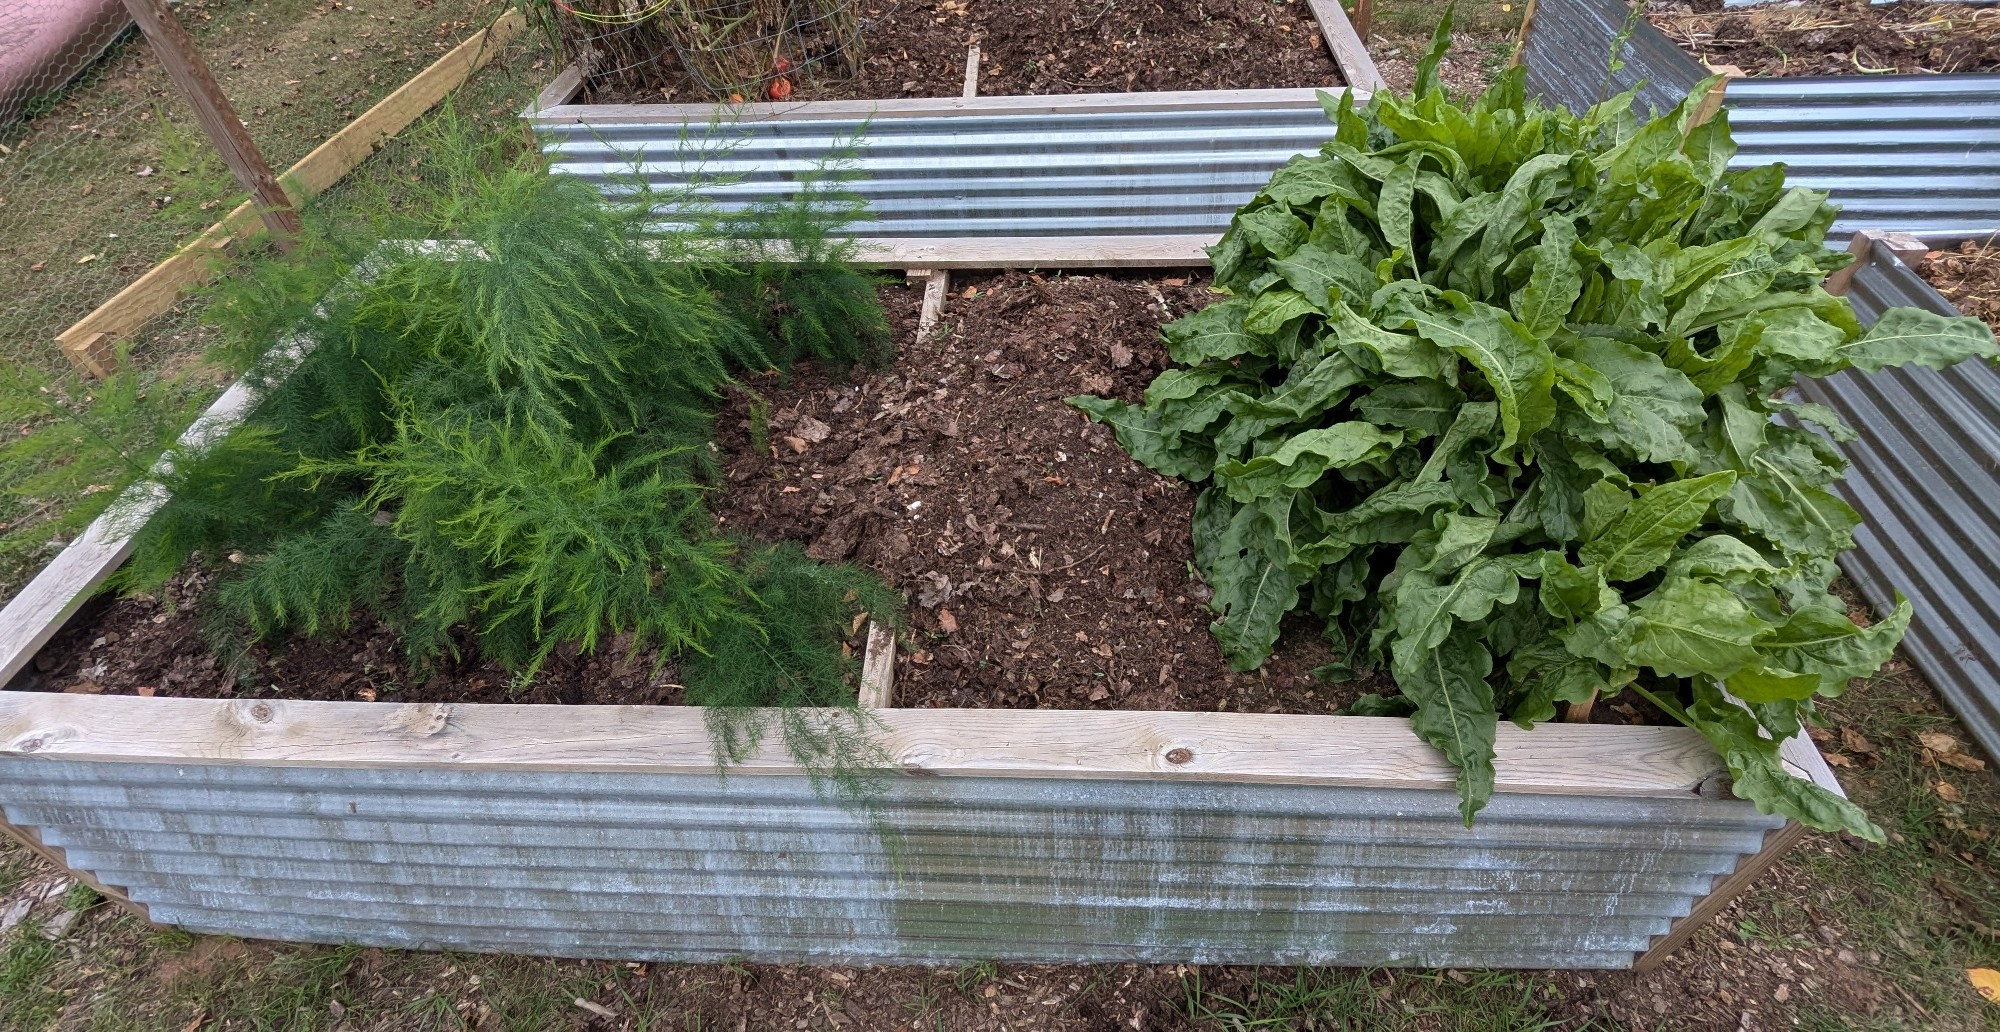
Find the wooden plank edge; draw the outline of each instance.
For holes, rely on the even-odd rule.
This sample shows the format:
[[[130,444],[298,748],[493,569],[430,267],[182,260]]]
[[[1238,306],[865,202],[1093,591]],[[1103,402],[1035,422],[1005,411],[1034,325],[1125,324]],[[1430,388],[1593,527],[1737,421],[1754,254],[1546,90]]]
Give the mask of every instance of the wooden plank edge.
[[[976,43],[968,45],[963,79],[962,98],[971,98],[978,96],[978,85],[980,53],[980,46]]]
[[[1528,0],[1524,10],[1521,24],[1516,34],[1515,45],[1506,66],[1508,70],[1521,66],[1523,62],[1529,34],[1532,31],[1538,0]]]
[[[580,93],[594,56],[592,52],[586,52],[577,59],[564,66],[545,88],[541,90],[522,113],[522,117],[531,117],[546,110],[569,104]]]
[[[1687,916],[1674,920],[1666,933],[1656,937],[1646,950],[1635,957],[1632,969],[1638,973],[1653,970],[1753,884],[1764,873],[1803,839],[1809,829],[1796,822],[1789,822],[1785,826],[1767,832],[1759,852],[1744,855],[1732,873],[1717,876],[1709,892],[1696,903]]]
[[[146,905],[132,900],[127,889],[101,881],[92,873],[73,866],[62,849],[44,844],[37,829],[30,826],[14,824],[5,817],[4,811],[0,809],[0,836],[14,841],[96,892],[104,899],[149,925],[159,926],[152,918]]]
[[[1195,268],[1209,266],[1207,249],[1217,241],[1218,235],[1158,235],[1043,237],[883,238],[857,237],[857,261],[893,268],[937,270],[983,270],[1055,268],[1119,268],[1132,267]]]
[[[889,98],[874,100],[763,102],[734,105],[719,103],[675,104],[564,104],[534,113],[524,111],[522,117],[535,124],[673,124],[783,120],[927,117],[966,115],[1053,115],[1186,110],[1267,110],[1280,107],[1318,108],[1321,87],[1300,88],[1029,95],[985,95],[949,98]],[[1366,101],[1368,90],[1356,88],[1356,103]]]
[[[421,704],[151,698],[0,692],[0,756],[62,760],[304,767],[677,773],[716,771],[704,710],[698,707]],[[885,708],[871,714],[892,770],[928,775],[1085,779],[1170,779],[1195,783],[1251,783],[1451,790],[1458,773],[1401,718],[1236,713]],[[1503,722],[1496,750],[1497,792],[1691,800],[1723,765],[1699,735],[1685,728],[1547,724],[1526,732]],[[775,734],[729,771],[747,775],[804,774]],[[851,711],[827,710],[829,720]]]
[[[859,703],[863,708],[881,709],[893,706],[893,688],[896,654],[896,642],[894,634],[882,623],[869,620],[859,690]]]
[[[332,186],[367,157],[491,60],[492,55],[526,24],[520,10],[510,9],[399,87],[310,152],[284,173],[280,180],[294,204],[301,204]],[[213,280],[218,252],[249,236],[259,224],[257,207],[247,200],[174,254],[168,257],[55,337],[65,355],[79,372],[97,377],[111,372],[105,355],[111,341],[129,335],[170,310],[194,286]]]
[[[1308,0],[1310,10],[1318,22],[1329,53],[1340,70],[1346,85],[1362,91],[1372,91],[1387,88],[1387,84],[1338,0]],[[1364,98],[1357,94],[1357,103]]]

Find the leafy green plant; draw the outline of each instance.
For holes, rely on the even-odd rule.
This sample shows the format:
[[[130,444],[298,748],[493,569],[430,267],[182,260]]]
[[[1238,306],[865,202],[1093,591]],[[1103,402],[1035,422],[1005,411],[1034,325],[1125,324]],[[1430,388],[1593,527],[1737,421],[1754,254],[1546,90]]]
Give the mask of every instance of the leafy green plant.
[[[1218,288],[1230,296],[1164,329],[1176,366],[1152,381],[1142,405],[1086,396],[1070,399],[1154,470],[1206,484],[1193,516],[1196,563],[1213,589],[1214,632],[1235,668],[1254,669],[1271,653],[1283,615],[1306,604],[1356,662],[1387,665],[1401,697],[1370,700],[1365,712],[1410,712],[1414,730],[1454,762],[1467,821],[1492,794],[1495,728],[1502,713],[1524,727],[1555,717],[1556,706],[1629,690],[1706,736],[1728,763],[1738,795],[1814,826],[1881,836],[1858,808],[1784,771],[1777,744],[1815,718],[1814,697],[1835,695],[1887,659],[1911,616],[1906,602],[1868,628],[1855,625],[1829,585],[1859,517],[1830,491],[1845,465],[1825,439],[1853,436],[1832,411],[1783,396],[1798,377],[1996,355],[1991,333],[1976,321],[1896,308],[1865,333],[1847,305],[1819,282],[1850,259],[1822,245],[1834,213],[1821,192],[1784,186],[1781,166],[1731,170],[1727,119],[1696,122],[1696,99],[1642,125],[1624,93],[1579,116],[1530,103],[1518,68],[1465,107],[1450,101],[1435,75],[1451,23],[1446,20],[1418,71],[1414,99],[1323,97],[1336,138],[1278,171],[1211,252]]]
[[[129,517],[134,549],[116,584],[127,592],[154,592],[193,560],[218,574],[204,596],[205,626],[225,657],[258,640],[338,633],[368,618],[397,632],[418,672],[459,655],[466,643],[528,679],[560,648],[653,650],[661,665],[678,661],[688,702],[724,708],[714,728],[726,754],[739,755],[763,732],[763,722],[736,712],[755,707],[851,706],[858,662],[848,645],[863,612],[893,625],[900,600],[864,570],[816,565],[796,549],[763,547],[719,535],[704,502],[715,480],[712,415],[735,371],[780,368],[805,355],[847,363],[883,355],[887,328],[869,278],[828,230],[851,216],[852,201],[832,186],[809,187],[793,203],[721,219],[687,198],[640,193],[630,204],[609,204],[582,181],[550,176],[537,155],[487,143],[450,121],[432,139],[424,186],[394,203],[315,220],[289,260],[256,259],[235,270],[209,312],[223,330],[222,359],[246,365],[255,408],[235,431],[176,447],[151,474],[172,497],[144,523]],[[48,473],[63,488],[89,467],[130,483],[153,467],[166,435],[146,435],[149,451],[96,427],[100,415],[136,425],[135,383],[115,380],[94,408],[54,405],[43,385],[22,381],[0,396],[47,426],[0,457],[27,464],[59,451],[78,460]],[[818,769],[852,762],[866,719],[790,717],[779,723],[789,745]],[[795,261],[772,262],[773,241]]]

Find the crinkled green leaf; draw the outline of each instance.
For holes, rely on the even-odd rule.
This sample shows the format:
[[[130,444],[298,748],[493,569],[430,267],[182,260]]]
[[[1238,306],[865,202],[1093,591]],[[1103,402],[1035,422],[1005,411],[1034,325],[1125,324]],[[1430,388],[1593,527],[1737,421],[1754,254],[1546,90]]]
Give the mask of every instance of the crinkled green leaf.
[[[1685,712],[1689,724],[1704,735],[1722,756],[1732,776],[1736,796],[1751,801],[1762,812],[1780,814],[1825,832],[1843,830],[1877,843],[1885,842],[1885,833],[1848,800],[1786,770],[1777,741],[1763,736],[1756,718],[1748,711],[1727,699],[1708,679],[1698,677],[1693,683],[1694,700]]]
[[[1512,720],[1524,729],[1556,717],[1556,703],[1580,703],[1590,700],[1610,687],[1604,667],[1595,660],[1573,654],[1555,639],[1546,638],[1513,651],[1508,663],[1508,675],[1521,695],[1512,708]]]
[[[1632,605],[1632,616],[1619,630],[1613,643],[1630,664],[1650,668],[1659,673],[1678,677],[1727,676],[1759,660],[1759,654],[1753,643],[1766,628],[1737,596],[1721,585],[1689,578],[1667,579],[1650,594]]]
[[[1642,461],[1666,463],[1690,459],[1689,432],[1703,422],[1702,392],[1680,372],[1667,366],[1656,356],[1619,341],[1589,336],[1563,349],[1562,357],[1599,373],[1611,393],[1600,417],[1584,411],[1566,418],[1562,428],[1567,434],[1609,450],[1621,451]]]
[[[1851,678],[1872,676],[1892,655],[1907,628],[1913,612],[1910,603],[1898,596],[1896,608],[1888,617],[1865,628],[1857,625],[1841,609],[1821,605],[1807,606],[1794,611],[1784,624],[1771,630],[1757,640],[1757,647],[1775,664],[1785,669],[1814,674],[1823,680],[1821,694],[1838,695]]]
[[[1191,365],[1207,360],[1227,360],[1247,355],[1269,356],[1274,352],[1268,343],[1253,336],[1243,324],[1249,310],[1250,299],[1231,298],[1202,309],[1166,325],[1162,331],[1171,358],[1176,362]]]
[[[1503,457],[1555,419],[1555,404],[1550,392],[1554,381],[1554,356],[1547,344],[1534,338],[1518,321],[1501,309],[1471,300],[1454,291],[1443,291],[1440,296],[1451,308],[1445,311],[1430,311],[1409,304],[1400,307],[1386,324],[1415,330],[1420,337],[1465,359],[1483,374],[1498,405],[1504,433],[1495,450]]]
[[[1356,410],[1368,420],[1378,424],[1416,429],[1426,436],[1443,435],[1457,418],[1466,400],[1465,395],[1455,387],[1435,380],[1418,380],[1378,386],[1356,402]]]
[[[1180,447],[1179,435],[1163,428],[1158,412],[1111,399],[1080,395],[1065,399],[1067,403],[1086,413],[1093,420],[1111,426],[1120,445],[1136,459],[1162,474],[1197,481],[1207,478],[1213,458],[1212,451],[1205,455],[1199,450],[1184,450]]]
[[[1213,594],[1210,605],[1219,618],[1210,626],[1233,670],[1253,670],[1269,657],[1283,616],[1297,605],[1305,578],[1291,569],[1268,521],[1255,506],[1235,506],[1212,492],[1202,499],[1215,512],[1207,522],[1217,528],[1205,566]]]
[[[1324,303],[1317,304],[1296,289],[1269,290],[1252,300],[1244,319],[1244,328],[1252,333],[1266,336],[1275,335],[1290,320],[1318,312]]]
[[[1286,488],[1302,488],[1318,480],[1328,470],[1383,459],[1407,437],[1404,431],[1385,431],[1371,423],[1355,421],[1298,433],[1267,454],[1255,456],[1244,462],[1224,461],[1214,469],[1219,484],[1238,502],[1247,502]]]

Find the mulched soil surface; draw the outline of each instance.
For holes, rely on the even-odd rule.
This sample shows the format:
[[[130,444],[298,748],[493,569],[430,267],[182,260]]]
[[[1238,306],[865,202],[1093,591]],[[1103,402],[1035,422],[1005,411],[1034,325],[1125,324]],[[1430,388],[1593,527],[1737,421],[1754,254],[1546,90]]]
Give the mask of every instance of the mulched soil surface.
[[[30,669],[11,688],[77,693],[200,698],[272,697],[326,701],[455,702],[538,704],[679,704],[683,701],[671,666],[654,674],[655,652],[634,652],[622,641],[614,641],[592,656],[581,656],[572,648],[560,648],[531,683],[520,683],[499,665],[479,660],[469,636],[460,635],[460,661],[446,661],[422,678],[413,672],[395,635],[376,621],[365,618],[344,634],[323,638],[298,638],[251,647],[243,660],[249,666],[239,685],[203,638],[198,597],[215,575],[192,565],[157,598],[146,596],[93,603],[41,650]]]
[[[799,82],[791,99],[814,100],[960,96],[968,45],[982,47],[978,91],[983,95],[1011,95],[1325,86],[1343,82],[1305,0],[1158,0],[1131,4],[1112,0],[1049,0],[1024,4],[985,0],[863,0],[861,9],[864,62],[858,74],[841,81]],[[608,87],[587,94],[584,102],[699,102],[711,99],[669,54],[660,57],[644,90]]]
[[[1931,252],[1918,269],[1918,273],[1965,314],[1982,319],[2000,333],[2000,245],[1990,241],[1966,241],[1955,249]]]
[[[1647,5],[1647,19],[1685,51],[1712,66],[1734,65],[1750,76],[1767,77],[1901,73],[1967,73],[2000,71],[2000,8],[1954,3],[1902,2],[1872,7],[1866,0],[1807,0],[1725,12],[1719,0],[1696,0],[1692,2],[1654,2]]]
[[[766,452],[752,448],[749,393],[737,395],[718,426],[730,486],[716,502],[723,526],[763,539],[800,540],[816,559],[858,561],[910,597],[909,651],[898,666],[897,706],[1080,708],[1326,712],[1352,698],[1359,686],[1316,683],[1309,670],[1333,657],[1306,622],[1292,628],[1282,652],[1258,674],[1231,674],[1208,630],[1207,588],[1191,577],[1189,529],[1195,490],[1143,468],[1123,452],[1108,429],[1091,423],[1061,399],[1084,392],[1136,400],[1167,360],[1158,326],[1213,300],[1200,278],[1008,275],[957,283],[938,331],[918,340],[919,287],[883,291],[903,352],[892,368],[836,374],[806,369],[784,384],[759,385],[770,428]]]
[[[873,569],[911,600],[895,692],[900,706],[1332,712],[1370,685],[1319,683],[1309,671],[1335,658],[1306,618],[1289,627],[1279,655],[1256,674],[1231,673],[1209,631],[1208,589],[1192,575],[1189,531],[1195,490],[1141,467],[1062,398],[1087,392],[1136,400],[1167,360],[1158,327],[1212,300],[1201,279],[1008,275],[960,284],[939,330],[917,339],[921,287],[883,288],[902,354],[887,368],[836,373],[808,366],[786,379],[753,380],[733,396],[717,425],[727,481],[713,501],[722,530],[765,540],[795,539],[821,561],[853,560]],[[163,595],[105,602],[78,618],[42,652],[24,687],[58,691],[216,698],[256,695],[325,700],[673,705],[683,701],[671,668],[654,675],[654,655],[611,644],[592,657],[561,650],[529,684],[520,684],[461,640],[465,658],[422,677],[411,670],[391,632],[369,619],[338,636],[257,645],[246,655],[252,671],[237,688],[202,636],[199,596],[214,574],[191,567]],[[767,450],[752,448],[752,399],[767,412]]]

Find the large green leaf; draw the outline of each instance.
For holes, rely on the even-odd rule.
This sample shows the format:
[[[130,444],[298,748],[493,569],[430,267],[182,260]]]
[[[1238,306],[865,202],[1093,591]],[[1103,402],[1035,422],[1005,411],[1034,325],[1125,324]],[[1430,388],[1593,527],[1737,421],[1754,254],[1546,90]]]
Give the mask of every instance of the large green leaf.
[[[1633,616],[1619,630],[1613,642],[1631,665],[1648,667],[1662,674],[1681,677],[1726,676],[1758,661],[1758,653],[1753,643],[1766,628],[1737,596],[1721,585],[1689,578],[1667,579],[1653,592],[1633,605]]]
[[[1406,431],[1386,431],[1371,423],[1355,421],[1299,433],[1269,452],[1242,462],[1231,460],[1220,463],[1214,471],[1220,485],[1238,502],[1248,502],[1286,488],[1306,487],[1319,479],[1327,470],[1385,459],[1406,437]]]
[[[1688,436],[1704,419],[1702,392],[1680,371],[1667,367],[1659,357],[1624,342],[1599,337],[1586,337],[1562,349],[1561,357],[1599,373],[1611,394],[1600,417],[1583,411],[1564,420],[1563,429],[1578,439],[1646,461],[1663,463],[1685,461],[1692,457]]]
[[[1782,624],[1757,639],[1757,647],[1778,667],[1819,676],[1821,694],[1838,695],[1852,678],[1870,676],[1891,658],[1908,625],[1913,613],[1910,603],[1899,596],[1896,609],[1885,619],[1864,628],[1851,621],[1844,611],[1825,604],[1799,608]]]
[[[1872,372],[1891,366],[1912,363],[1940,369],[1972,357],[2000,358],[2000,349],[1996,349],[1994,331],[1979,319],[1963,316],[1949,317],[1916,308],[1893,308],[1884,312],[1876,324],[1857,340],[1840,348],[1839,355],[1855,368]]]
[[[1262,512],[1254,506],[1235,506],[1211,492],[1203,501],[1218,511],[1205,522],[1217,529],[1206,553],[1210,561],[1203,566],[1213,593],[1210,605],[1220,617],[1210,626],[1233,670],[1251,670],[1265,662],[1277,638],[1282,617],[1299,603],[1300,590],[1308,579],[1287,566],[1285,551]]]
[[[1410,304],[1400,305],[1388,325],[1415,330],[1420,337],[1465,359],[1483,374],[1498,406],[1504,432],[1496,450],[1503,457],[1555,419],[1555,406],[1551,391],[1554,380],[1554,354],[1506,311],[1472,300],[1454,291],[1443,291],[1440,296],[1451,308],[1444,311],[1427,310]]]
[[[1712,505],[1730,491],[1736,480],[1735,471],[1721,471],[1704,476],[1662,484],[1641,495],[1622,516],[1609,524],[1602,533],[1582,546],[1579,554],[1583,562],[1601,568],[1608,581],[1631,581],[1665,565],[1679,541],[1700,525]]]
[[[1212,455],[1181,450],[1178,434],[1164,428],[1158,412],[1111,399],[1080,395],[1064,399],[1085,413],[1093,420],[1110,426],[1122,447],[1136,459],[1162,474],[1198,481],[1207,478]]]
[[[1490,798],[1495,780],[1493,761],[1498,715],[1488,678],[1492,669],[1492,656],[1470,628],[1461,629],[1448,646],[1419,651],[1408,649],[1399,641],[1392,667],[1399,689],[1418,707],[1411,718],[1411,729],[1433,747],[1439,749],[1458,771],[1456,782],[1460,797],[1460,811],[1468,827]]]
[[[1758,721],[1749,711],[1727,699],[1707,678],[1696,678],[1693,683],[1694,702],[1685,710],[1688,722],[1720,752],[1731,774],[1736,795],[1752,802],[1762,812],[1780,814],[1822,831],[1846,831],[1873,842],[1885,842],[1884,832],[1849,801],[1786,770],[1777,741],[1763,736]]]
[[[1191,365],[1207,360],[1228,360],[1247,355],[1269,355],[1273,353],[1270,344],[1252,335],[1243,324],[1249,310],[1250,299],[1232,298],[1209,306],[1167,325],[1161,330],[1173,361]]]

